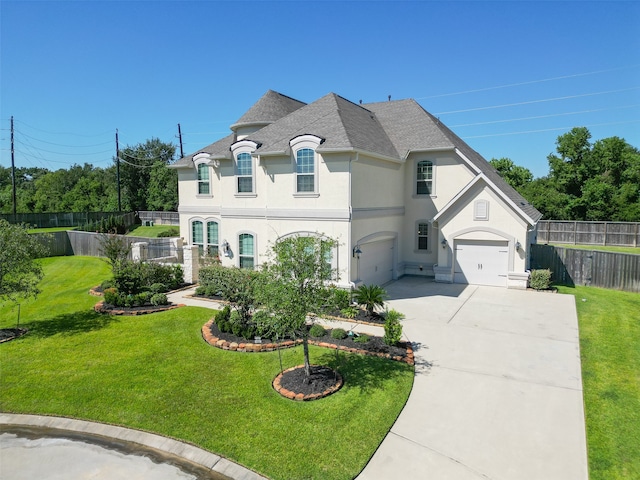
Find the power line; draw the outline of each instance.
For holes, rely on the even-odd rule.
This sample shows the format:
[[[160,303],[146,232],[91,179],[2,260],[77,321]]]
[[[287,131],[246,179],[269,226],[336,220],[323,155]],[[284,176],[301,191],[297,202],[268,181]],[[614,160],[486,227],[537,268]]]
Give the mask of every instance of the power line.
[[[640,106],[640,104],[636,104],[634,105],[629,105],[606,108],[595,109],[579,111],[554,114],[542,115],[499,120],[464,124],[450,125],[449,128],[453,128],[484,125],[502,123],[506,123],[518,121],[556,117],[598,112],[616,109],[634,108]]]
[[[56,135],[70,135],[84,137],[90,137],[103,136],[113,133],[110,131],[93,134],[82,134],[70,132],[54,132],[38,128],[30,125],[25,122],[15,119],[16,122],[38,131],[45,133]]]
[[[560,76],[543,79],[527,81],[484,88],[441,94],[415,98],[419,100],[437,98],[480,92],[525,85],[529,85],[539,83],[565,79],[611,72],[638,67],[640,64],[633,65],[589,72],[574,74]]]
[[[59,146],[63,147],[72,148],[90,148],[114,143],[112,141],[104,142],[96,144],[88,145],[73,145],[61,144],[47,141],[36,138],[25,133],[21,131],[17,130],[16,133],[18,133],[33,140],[51,145]]]
[[[504,136],[537,133],[565,130],[569,130],[575,127],[575,125],[568,127],[561,127],[544,129],[523,131],[515,132],[511,132],[495,134],[480,135],[472,136],[463,136],[462,139],[471,139]],[[583,125],[582,126],[590,128],[591,127],[617,125],[637,123],[640,123],[640,120],[634,120],[630,121],[611,122]]]
[[[524,105],[548,102],[593,96],[617,93],[640,89],[640,87],[631,87],[631,88],[606,91],[582,94],[544,99],[498,105],[481,107],[436,113],[437,116],[441,115],[461,113],[476,111],[493,109]]]
[[[37,148],[40,151],[44,152],[58,155],[75,156],[82,156],[97,155],[107,153],[113,150],[109,149],[111,150],[105,150],[97,152],[76,153],[72,153],[60,152],[52,151],[40,148],[38,148],[32,145],[33,148]],[[17,141],[16,142],[16,143],[20,143],[21,145],[25,145],[24,143]]]

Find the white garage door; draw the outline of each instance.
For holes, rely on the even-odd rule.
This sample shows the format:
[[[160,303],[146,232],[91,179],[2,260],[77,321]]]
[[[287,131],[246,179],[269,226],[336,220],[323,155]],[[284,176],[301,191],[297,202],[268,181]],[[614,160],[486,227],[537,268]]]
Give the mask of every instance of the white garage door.
[[[363,283],[367,285],[383,285],[393,279],[393,248],[394,240],[387,240],[363,244],[361,246],[362,253],[360,257],[359,266],[360,270],[359,275]]]
[[[455,258],[454,282],[481,285],[506,286],[507,282],[508,261],[509,253],[507,242],[491,241],[456,241],[455,246]]]

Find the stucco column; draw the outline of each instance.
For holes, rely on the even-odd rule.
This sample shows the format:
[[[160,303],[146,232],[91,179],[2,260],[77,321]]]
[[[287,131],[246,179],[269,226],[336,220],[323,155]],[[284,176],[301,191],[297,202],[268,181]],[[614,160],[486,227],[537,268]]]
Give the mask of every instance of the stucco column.
[[[184,258],[183,267],[184,281],[187,283],[197,283],[199,275],[199,253],[197,245],[187,245],[183,247],[183,260]]]
[[[147,258],[147,252],[148,242],[137,242],[132,244],[132,259],[135,261],[145,261]]]

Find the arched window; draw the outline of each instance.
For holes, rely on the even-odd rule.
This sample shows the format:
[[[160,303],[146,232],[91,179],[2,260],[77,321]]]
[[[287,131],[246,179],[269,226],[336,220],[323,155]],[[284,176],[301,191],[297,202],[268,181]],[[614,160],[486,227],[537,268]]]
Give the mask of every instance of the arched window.
[[[199,250],[200,255],[202,255],[204,251],[203,222],[195,219],[192,223],[192,236],[191,241],[192,245],[197,245]]]
[[[255,261],[254,254],[255,256],[254,240],[254,236],[248,233],[244,233],[239,235],[239,246],[238,251],[239,255],[239,264],[240,268],[253,269],[255,265]]]
[[[198,190],[198,194],[205,195],[210,195],[209,166],[205,163],[200,163],[197,167]]]
[[[207,242],[206,247],[207,254],[213,257],[219,257],[219,227],[217,221],[207,221]]]
[[[241,153],[237,155],[237,193],[253,193],[253,187],[254,183],[253,178],[253,164],[251,155],[248,153]]]
[[[296,156],[296,192],[298,193],[315,192],[315,154],[314,150],[308,148],[304,148],[297,151]]]

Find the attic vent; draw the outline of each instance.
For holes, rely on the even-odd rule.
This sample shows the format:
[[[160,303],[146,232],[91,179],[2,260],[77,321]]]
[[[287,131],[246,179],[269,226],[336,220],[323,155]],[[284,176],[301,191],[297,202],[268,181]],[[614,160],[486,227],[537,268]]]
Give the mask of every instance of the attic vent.
[[[489,202],[486,200],[476,200],[474,203],[474,220],[485,221],[489,219]]]

